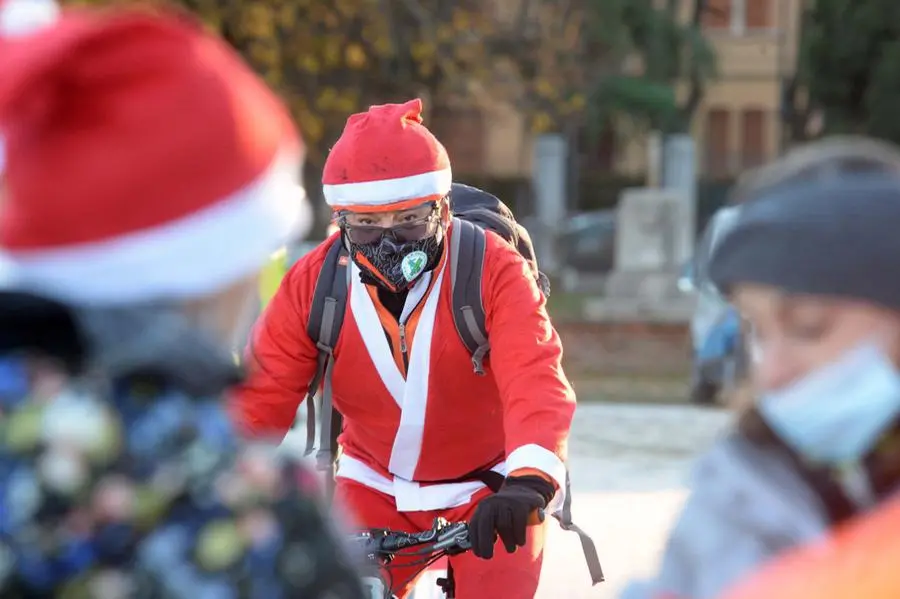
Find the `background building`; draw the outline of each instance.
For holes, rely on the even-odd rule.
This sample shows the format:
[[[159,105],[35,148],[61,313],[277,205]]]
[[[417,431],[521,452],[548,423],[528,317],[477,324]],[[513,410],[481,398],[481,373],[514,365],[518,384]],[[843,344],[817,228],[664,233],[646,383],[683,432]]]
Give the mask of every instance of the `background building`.
[[[692,131],[697,142],[698,175],[708,179],[731,179],[743,169],[758,165],[779,153],[781,135],[780,117],[783,81],[787,73],[791,73],[796,59],[798,22],[801,0],[709,0],[703,27],[718,56],[718,77],[707,86],[703,100],[695,115]],[[501,179],[529,177],[531,168],[531,137],[522,118],[512,106],[499,105],[481,109],[436,110],[432,117],[432,125],[447,145],[458,172]],[[592,171],[607,170],[623,176],[644,177],[647,170],[647,134],[614,126],[595,144],[592,156],[582,156],[582,166]],[[683,17],[687,19],[693,1],[682,0]],[[495,0],[500,5],[516,0]],[[504,11],[496,10],[497,18],[503,18]]]

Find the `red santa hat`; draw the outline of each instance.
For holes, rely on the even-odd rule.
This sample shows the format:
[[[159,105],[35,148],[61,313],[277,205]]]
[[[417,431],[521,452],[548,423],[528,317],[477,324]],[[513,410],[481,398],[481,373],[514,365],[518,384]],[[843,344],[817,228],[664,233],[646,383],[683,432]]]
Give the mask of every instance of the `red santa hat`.
[[[58,5],[52,0],[0,0],[0,43],[5,39],[23,36],[39,30],[56,22],[60,11]],[[0,176],[1,178],[5,160],[5,153],[2,139],[0,139]]]
[[[5,188],[0,216],[0,285],[42,293],[76,304],[111,304],[206,296],[258,271],[272,253],[296,236],[309,219],[309,209],[298,181],[303,146],[282,103],[224,43],[184,20],[132,12],[90,12],[65,13],[54,27],[5,43],[0,59],[0,123],[6,142]]]
[[[342,134],[327,158],[323,175],[324,196],[329,205],[336,210],[378,211],[399,209],[442,197],[449,193],[452,179],[451,167],[446,150],[430,131],[422,125],[422,100],[415,99],[402,104],[390,104],[371,106],[368,111],[350,116]]]

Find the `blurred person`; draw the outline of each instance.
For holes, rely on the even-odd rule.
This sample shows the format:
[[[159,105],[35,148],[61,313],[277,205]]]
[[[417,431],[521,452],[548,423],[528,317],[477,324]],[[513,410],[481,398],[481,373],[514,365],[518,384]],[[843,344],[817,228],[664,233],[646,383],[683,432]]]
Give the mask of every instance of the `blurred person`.
[[[697,299],[691,322],[691,331],[694,353],[691,388],[691,400],[699,404],[717,404],[721,395],[729,396],[740,385],[746,368],[744,346],[739,317],[735,309],[709,282],[705,271],[709,254],[731,225],[735,211],[733,206],[724,206],[716,211],[705,228],[688,265],[685,284]]]
[[[327,159],[323,179],[326,200],[333,209],[338,231],[292,267],[256,326],[246,355],[250,376],[235,396],[234,415],[247,434],[286,434],[317,370],[318,350],[307,331],[317,282],[331,248],[340,243],[349,255],[349,301],[334,354],[331,390],[335,409],[344,417],[336,482],[336,503],[347,507],[362,527],[417,531],[430,529],[433,517],[469,521],[474,551],[450,558],[459,598],[532,599],[538,586],[543,550],[543,527],[528,525],[534,514],[562,497],[566,485],[565,448],[576,400],[560,365],[562,347],[545,309],[545,300],[531,269],[517,249],[492,232],[485,232],[481,289],[491,352],[481,377],[473,371],[473,359],[454,326],[449,250],[457,232],[450,215],[451,167],[445,148],[422,123],[420,100],[379,106],[351,116]],[[419,566],[392,562],[393,592],[402,598],[410,591]]]
[[[7,158],[0,216],[0,554],[0,597],[44,597],[229,599],[257,597],[361,598],[361,585],[332,527],[319,509],[314,475],[294,463],[276,458],[272,444],[243,445],[233,431],[219,396],[241,378],[229,350],[257,296],[257,272],[271,254],[308,228],[309,209],[298,181],[304,148],[284,106],[226,45],[186,19],[121,10],[65,12],[54,25],[5,43],[0,58],[0,128],[5,134]]]
[[[735,214],[732,226],[712,251],[708,266],[709,279],[735,305],[745,321],[750,342],[753,401],[742,409],[733,429],[700,459],[692,475],[690,495],[667,543],[657,577],[628,587],[623,599],[705,599],[718,596],[731,585],[792,548],[813,544],[819,567],[798,568],[794,596],[855,597],[896,596],[900,576],[891,572],[890,595],[868,595],[853,586],[864,577],[826,591],[824,568],[890,559],[893,543],[864,545],[848,541],[843,529],[868,529],[870,542],[874,537],[871,522],[879,522],[885,540],[897,537],[888,531],[899,525],[895,492],[900,486],[900,375],[900,291],[893,281],[900,253],[900,240],[893,228],[900,219],[900,151],[889,144],[864,138],[836,137],[809,144],[745,178],[734,191]],[[773,597],[772,587],[765,583],[746,596]]]

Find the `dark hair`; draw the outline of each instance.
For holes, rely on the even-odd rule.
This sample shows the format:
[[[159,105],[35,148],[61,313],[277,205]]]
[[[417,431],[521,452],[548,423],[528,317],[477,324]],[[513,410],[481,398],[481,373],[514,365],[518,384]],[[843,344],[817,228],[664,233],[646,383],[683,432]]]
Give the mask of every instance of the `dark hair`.
[[[886,141],[860,136],[832,136],[794,148],[780,159],[741,175],[729,196],[729,204],[739,204],[786,186],[807,182],[820,182],[840,175],[879,174],[900,178],[900,149]]]

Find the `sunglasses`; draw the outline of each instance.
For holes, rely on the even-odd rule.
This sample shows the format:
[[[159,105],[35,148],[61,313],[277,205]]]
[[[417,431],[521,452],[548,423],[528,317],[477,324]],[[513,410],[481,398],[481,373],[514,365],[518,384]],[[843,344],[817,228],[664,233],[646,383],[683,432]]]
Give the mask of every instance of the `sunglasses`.
[[[412,221],[402,223],[388,227],[384,227],[372,225],[349,225],[345,218],[340,219],[340,225],[352,243],[364,245],[380,242],[385,237],[389,237],[398,242],[410,242],[420,240],[433,234],[437,215],[435,212],[425,217]]]

